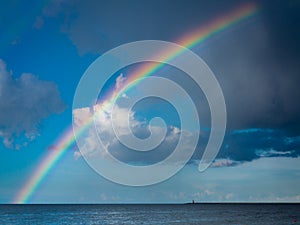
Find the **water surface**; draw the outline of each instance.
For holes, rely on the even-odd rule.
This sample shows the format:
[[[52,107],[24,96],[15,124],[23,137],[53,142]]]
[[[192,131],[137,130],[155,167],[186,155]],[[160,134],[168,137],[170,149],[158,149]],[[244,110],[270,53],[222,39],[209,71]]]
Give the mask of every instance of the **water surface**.
[[[243,224],[265,225],[268,224],[272,225],[276,224],[280,225],[289,224],[300,224],[300,204],[165,204],[161,205],[149,204],[121,204],[119,205],[0,205],[0,224],[59,224],[208,224],[222,224],[226,225]]]

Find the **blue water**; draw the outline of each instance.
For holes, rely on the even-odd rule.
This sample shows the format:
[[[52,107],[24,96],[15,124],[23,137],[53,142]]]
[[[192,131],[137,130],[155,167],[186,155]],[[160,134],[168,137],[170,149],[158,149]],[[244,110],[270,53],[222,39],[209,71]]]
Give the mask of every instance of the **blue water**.
[[[109,224],[222,224],[227,225],[242,224],[254,224],[269,225],[300,224],[300,204],[195,204],[181,205],[176,205],[0,205],[0,224],[11,224],[15,225],[20,224]]]

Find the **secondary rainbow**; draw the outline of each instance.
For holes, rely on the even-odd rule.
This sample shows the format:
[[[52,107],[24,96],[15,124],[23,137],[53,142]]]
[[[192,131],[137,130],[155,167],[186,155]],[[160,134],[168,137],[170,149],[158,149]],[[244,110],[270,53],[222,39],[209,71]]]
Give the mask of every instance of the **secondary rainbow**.
[[[55,148],[46,154],[29,179],[17,194],[12,203],[20,204],[27,203],[49,172],[56,164],[69,148],[69,147],[76,142],[74,133],[78,136],[93,123],[93,117],[84,122],[84,126],[74,130],[71,125],[58,139],[54,144]],[[208,24],[185,35],[175,42],[181,45],[191,49],[202,44],[206,40],[230,28],[234,28],[238,24],[251,18],[259,12],[259,7],[255,4],[244,4],[224,16],[217,19]],[[164,64],[147,64],[141,66],[127,77],[124,87],[125,87],[130,83],[136,80],[150,75],[164,66]],[[105,110],[118,97],[118,93],[116,90],[112,89],[103,103],[99,103],[101,110]],[[182,52],[163,52],[163,59],[167,62],[179,55]]]

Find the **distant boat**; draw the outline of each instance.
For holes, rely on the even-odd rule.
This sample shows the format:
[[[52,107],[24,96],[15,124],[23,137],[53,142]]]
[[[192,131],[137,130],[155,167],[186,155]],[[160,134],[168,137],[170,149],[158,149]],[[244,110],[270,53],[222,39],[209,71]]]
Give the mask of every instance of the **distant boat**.
[[[201,203],[196,203],[193,199],[192,202],[184,203],[187,204],[199,204]]]

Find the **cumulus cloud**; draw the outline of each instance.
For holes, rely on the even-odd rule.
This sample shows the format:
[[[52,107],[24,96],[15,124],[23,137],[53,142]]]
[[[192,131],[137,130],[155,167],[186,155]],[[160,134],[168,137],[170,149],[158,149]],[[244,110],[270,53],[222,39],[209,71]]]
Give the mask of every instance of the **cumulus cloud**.
[[[14,148],[18,149],[26,144],[30,141],[36,138],[39,133],[39,126],[43,119],[54,113],[59,113],[63,111],[65,107],[55,83],[41,80],[37,77],[28,73],[24,73],[18,78],[13,77],[12,72],[7,70],[5,62],[0,59],[0,136],[3,140],[4,145],[9,148]],[[15,141],[17,137],[19,141]]]
[[[132,164],[152,164],[161,161],[170,155],[177,145],[180,135],[185,139],[185,149],[192,148],[189,141],[200,133],[181,130],[179,127],[169,126],[167,132],[164,142],[152,151],[146,152],[137,152],[124,146],[117,138],[114,131],[111,126],[110,119],[111,114],[108,110],[102,113],[98,113],[96,119],[97,134],[93,129],[89,128],[88,135],[81,138],[82,144],[80,150],[74,153],[75,157],[79,157],[81,153],[88,157],[93,157],[101,151],[102,157],[107,157],[108,152],[116,158],[124,162]],[[300,137],[287,137],[285,132],[281,130],[263,129],[249,129],[247,130],[236,130],[233,132],[227,132],[223,145],[216,159],[210,167],[228,167],[240,165],[242,163],[252,161],[264,157],[296,157],[300,156]],[[118,124],[122,134],[126,138],[129,133],[125,128],[128,124],[135,124],[131,127],[134,134],[139,134],[138,137],[144,138],[149,135],[149,131],[146,125],[145,121],[138,121],[135,117],[134,111],[129,111],[129,117],[126,110],[117,106]],[[198,144],[194,154],[191,159],[190,163],[197,165],[203,153],[209,136],[209,131],[202,130],[200,135]],[[80,108],[73,111],[75,122],[78,127],[83,127],[86,121],[90,121],[93,115],[92,112],[97,112],[97,110],[90,110],[90,108]],[[99,144],[98,140],[99,136],[105,148],[102,148]],[[155,127],[156,131],[159,132],[160,127]],[[184,157],[184,151],[182,151],[182,157]],[[95,108],[100,107],[96,105]]]
[[[74,153],[75,159],[83,155],[88,158],[92,158],[100,154],[104,158],[109,159],[108,154],[126,163],[139,164],[152,164],[164,160],[174,151],[181,135],[184,144],[177,150],[181,152],[180,158],[174,160],[182,161],[182,158],[186,158],[186,154],[188,154],[188,150],[193,149],[193,140],[197,140],[199,135],[199,131],[193,131],[183,130],[175,126],[170,124],[165,127],[156,124],[151,126],[151,132],[148,125],[148,121],[143,118],[136,117],[136,112],[128,108],[127,104],[122,104],[122,100],[128,99],[128,96],[122,95],[114,107],[109,100],[105,99],[90,107],[73,109],[73,114],[75,129],[87,126],[88,121],[93,121],[93,124],[88,124],[85,134],[80,134],[79,143],[80,151]],[[126,78],[122,73],[116,78],[112,97],[126,85]],[[142,147],[148,146],[151,151],[136,151],[133,149],[140,149],[141,145],[138,145],[135,139],[145,139],[152,135],[158,137],[158,139],[155,138],[147,144],[144,142]],[[98,142],[101,141],[103,146]],[[153,145],[153,141],[157,143]],[[126,140],[126,143],[121,140]],[[114,128],[112,124],[115,124]]]
[[[87,108],[76,109],[72,112],[75,116],[75,122],[79,128],[84,126],[85,121],[91,120],[92,112],[101,112],[96,114],[96,125],[98,134],[91,129],[89,130],[89,134],[84,138],[81,150],[83,154],[92,158],[97,151],[101,151],[105,158],[106,150],[116,158],[128,163],[135,163],[152,164],[161,161],[171,154],[178,142],[180,134],[186,141],[185,148],[191,148],[189,141],[199,134],[182,130],[175,126],[169,126],[163,143],[157,147],[154,151],[148,152],[138,152],[124,146],[116,137],[110,123],[111,113],[111,109],[107,108],[103,111],[102,104],[107,104],[103,102],[91,109]],[[263,157],[278,157],[282,156],[291,157],[296,157],[300,155],[300,140],[299,136],[290,136],[285,129],[256,128],[233,130],[229,129],[226,134],[223,145],[216,159],[211,166],[214,167],[226,167],[235,166],[241,163],[254,160]],[[127,128],[129,122],[132,132],[140,138],[145,138],[149,136],[149,131],[147,124],[144,120],[138,120],[135,116],[135,112],[127,109],[126,105],[115,107],[115,115],[118,115],[115,121],[118,125],[119,132],[125,139],[129,134]],[[202,129],[197,147],[190,163],[198,164],[205,148],[210,134],[209,129]],[[122,74],[116,78],[115,87],[115,91],[120,89],[126,80],[124,75]],[[106,149],[101,149],[98,142],[100,136]],[[155,132],[161,132],[162,127],[154,127]],[[76,151],[75,156],[77,157],[81,154]]]
[[[97,132],[93,129],[93,125],[88,128],[86,136],[82,136],[79,138],[80,154],[77,150],[74,155],[77,159],[81,154],[88,158],[92,158],[100,153],[101,157],[109,159],[107,154],[110,154],[114,157],[126,163],[139,164],[152,164],[161,161],[170,155],[175,148],[179,140],[180,135],[182,135],[184,142],[184,148],[179,150],[182,151],[181,157],[185,157],[185,150],[192,148],[190,141],[192,138],[196,138],[199,133],[186,131],[173,126],[168,126],[166,135],[161,143],[155,148],[150,151],[143,152],[139,151],[135,151],[123,145],[121,141],[117,137],[115,132],[112,127],[110,119],[111,119],[111,111],[107,110],[99,111],[102,107],[95,104],[93,111],[88,108],[73,109],[74,123],[76,127],[81,127],[94,116]],[[126,109],[115,106],[115,114],[119,116],[116,121],[122,138],[127,138],[133,134],[142,139],[148,137],[150,134],[148,127],[145,121],[139,121],[135,119],[133,111]],[[157,126],[153,126],[152,131],[156,133],[162,133],[162,127]],[[128,120],[132,130],[125,129],[128,125]],[[99,139],[100,139],[104,147],[100,146]],[[134,140],[130,145],[135,146]],[[174,160],[180,161],[183,158],[179,158]],[[96,112],[96,117],[92,112]]]

